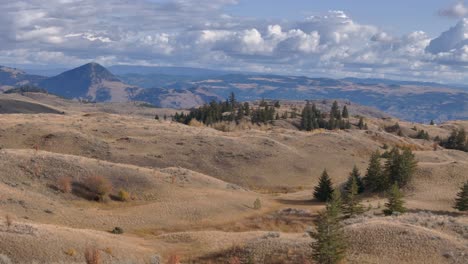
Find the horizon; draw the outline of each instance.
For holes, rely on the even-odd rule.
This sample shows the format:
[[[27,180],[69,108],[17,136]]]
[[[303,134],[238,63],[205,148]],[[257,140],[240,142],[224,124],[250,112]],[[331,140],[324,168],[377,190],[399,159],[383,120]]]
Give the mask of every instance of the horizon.
[[[402,1],[375,4],[368,0],[351,4],[333,0],[325,3],[298,0],[287,4],[277,1],[267,6],[266,1],[222,0],[197,2],[177,0],[141,0],[130,3],[124,3],[114,0],[96,4],[89,0],[45,3],[29,0],[22,4],[6,3],[3,21],[7,26],[2,28],[5,37],[0,39],[0,65],[27,70],[40,69],[71,69],[90,61],[95,61],[107,67],[115,65],[127,65],[195,68],[294,76],[323,77],[338,79],[350,77],[433,82],[461,84],[468,79],[465,75],[468,33],[468,9],[464,1],[413,1],[409,4]],[[396,20],[395,11],[403,14]]]

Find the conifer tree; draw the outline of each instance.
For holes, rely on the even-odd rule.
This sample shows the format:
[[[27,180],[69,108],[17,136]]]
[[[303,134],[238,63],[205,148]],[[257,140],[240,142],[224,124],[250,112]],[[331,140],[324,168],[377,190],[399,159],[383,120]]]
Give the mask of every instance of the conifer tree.
[[[372,154],[370,158],[369,165],[367,169],[367,172],[363,180],[365,184],[366,189],[371,191],[378,192],[386,190],[389,186],[388,182],[388,178],[386,176],[383,172],[381,165],[381,156],[378,150]]]
[[[336,119],[341,119],[341,113],[339,109],[338,102],[336,101],[334,101],[332,105],[331,111],[330,113],[330,117],[332,117]]]
[[[344,259],[347,246],[345,235],[340,221],[342,216],[341,207],[342,207],[341,196],[338,189],[333,192],[331,201],[327,205],[326,210],[319,213],[319,216],[316,222],[317,227],[315,232],[310,232],[309,235],[316,240],[311,244],[313,251],[313,259],[318,263],[334,264],[339,263]]]
[[[333,191],[332,183],[330,178],[326,170],[327,169],[325,169],[322,174],[318,184],[314,189],[314,197],[318,200],[322,202],[326,202],[331,198]]]
[[[454,208],[460,211],[468,211],[468,181],[464,183],[459,192],[457,193],[457,197],[455,201],[455,205]]]
[[[364,183],[359,170],[356,165],[355,165],[349,176],[344,188],[346,192],[350,190],[353,180],[355,180],[357,184],[358,188],[358,194],[364,192]]]
[[[430,122],[430,126],[431,124],[432,126],[436,124],[435,123],[434,120],[431,120]]]
[[[353,217],[364,212],[364,207],[360,204],[359,199],[357,196],[358,194],[358,186],[357,177],[352,177],[351,184],[350,188],[346,191],[343,207],[343,212],[347,218]]]
[[[248,102],[245,102],[244,104],[244,108],[243,106],[245,113],[246,116],[250,116],[251,112],[250,110],[250,106]]]
[[[342,113],[342,117],[345,118],[349,118],[349,115],[348,110],[346,104],[343,108]]]
[[[417,162],[414,155],[410,149],[406,147],[401,154],[398,148],[394,147],[389,153],[389,156],[385,165],[385,172],[389,179],[391,183],[398,182],[400,187],[406,186],[410,181],[417,167]]]
[[[404,213],[406,212],[406,208],[404,206],[403,194],[401,192],[399,188],[398,182],[395,182],[388,193],[388,201],[385,205],[386,209],[383,210],[383,211],[385,215],[391,215],[395,213]]]
[[[358,128],[362,130],[363,128],[364,130],[364,126],[365,126],[363,117],[360,117],[358,124]]]

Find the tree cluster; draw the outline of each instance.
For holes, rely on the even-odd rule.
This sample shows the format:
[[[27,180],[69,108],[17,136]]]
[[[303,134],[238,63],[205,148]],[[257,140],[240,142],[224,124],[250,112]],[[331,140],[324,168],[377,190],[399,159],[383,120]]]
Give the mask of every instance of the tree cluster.
[[[238,102],[234,93],[231,93],[229,97],[223,102],[219,102],[213,101],[198,108],[193,109],[192,108],[188,114],[182,113],[177,113],[173,116],[173,120],[180,123],[189,124],[192,119],[194,119],[206,125],[211,125],[220,122],[228,121],[231,122],[235,121],[238,122],[248,116],[253,123],[268,123],[278,117],[276,114],[275,108],[280,107],[279,102],[275,102],[274,105],[269,105],[265,100],[261,100],[259,108],[252,108],[248,102],[242,103]]]
[[[417,162],[414,155],[410,149],[406,148],[402,150],[395,147],[392,150],[381,155],[378,151],[372,154],[370,160],[366,175],[364,178],[365,187],[370,191],[378,192],[388,190],[396,181],[399,187],[405,187],[410,181],[417,168]],[[380,160],[383,155],[386,159],[385,164],[383,167]]]
[[[447,139],[442,141],[440,144],[444,147],[448,149],[453,149],[468,152],[468,140],[466,132],[463,128],[458,130],[453,130],[451,134]]]
[[[311,104],[307,101],[306,105],[302,111],[301,120],[301,126],[300,124],[302,130],[310,131],[316,129],[322,128],[331,130],[338,129],[348,129],[352,127],[348,119],[349,115],[347,107],[345,105],[341,111],[336,100],[334,101],[332,106],[327,121],[327,115],[318,110],[315,104]]]

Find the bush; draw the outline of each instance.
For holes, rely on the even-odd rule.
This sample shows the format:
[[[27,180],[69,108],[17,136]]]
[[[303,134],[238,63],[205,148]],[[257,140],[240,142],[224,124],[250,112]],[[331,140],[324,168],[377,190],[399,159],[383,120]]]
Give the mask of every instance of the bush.
[[[261,209],[262,205],[261,206],[261,202],[259,198],[257,198],[254,202],[253,207],[256,211],[257,210]]]
[[[101,256],[99,250],[95,248],[87,248],[84,253],[85,259],[87,264],[100,264],[101,262]]]
[[[111,232],[111,233],[116,234],[123,234],[124,232],[123,228],[119,227],[115,227]]]
[[[61,177],[57,179],[56,187],[61,191],[64,193],[70,193],[72,190],[72,178],[70,177]]]
[[[130,193],[126,191],[123,189],[121,189],[118,194],[118,199],[123,202],[129,201],[130,199]]]
[[[73,248],[69,248],[69,249],[65,251],[65,254],[72,257],[76,255],[76,250]]]
[[[5,222],[8,228],[10,228],[13,224],[13,216],[12,216],[8,214],[5,216]]]
[[[12,262],[8,256],[1,254],[0,255],[0,264],[12,264]]]
[[[84,180],[84,184],[89,191],[94,195],[95,195],[95,199],[100,200],[98,201],[103,201],[105,197],[109,194],[112,189],[112,185],[109,180],[108,180],[102,176],[100,176],[94,175],[96,176],[91,176],[87,178]]]

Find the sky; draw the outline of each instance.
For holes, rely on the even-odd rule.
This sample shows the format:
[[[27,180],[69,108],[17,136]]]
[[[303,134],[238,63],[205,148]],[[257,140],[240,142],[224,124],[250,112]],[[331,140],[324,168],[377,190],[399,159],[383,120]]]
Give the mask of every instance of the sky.
[[[166,66],[180,66],[308,76],[382,78],[461,83],[468,81],[467,71],[468,61],[468,4],[463,1],[437,0],[397,0],[387,1],[365,0],[134,0],[47,0],[24,0],[18,1],[0,0],[0,65],[27,68],[70,68],[93,61],[107,66],[120,64]]]

